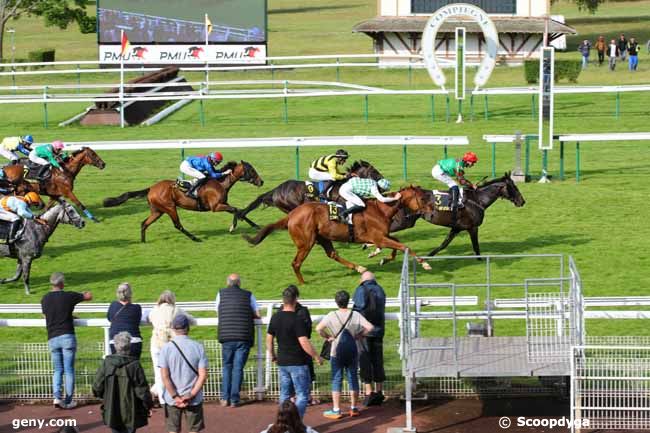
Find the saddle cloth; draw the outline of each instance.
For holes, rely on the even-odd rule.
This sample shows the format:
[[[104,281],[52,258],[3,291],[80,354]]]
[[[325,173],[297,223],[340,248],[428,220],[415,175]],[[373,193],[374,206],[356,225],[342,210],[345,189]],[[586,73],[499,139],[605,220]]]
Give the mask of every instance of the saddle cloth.
[[[41,180],[38,176],[38,173],[41,167],[41,165],[34,163],[27,159],[24,163],[24,178],[30,180],[37,180],[35,181]],[[49,168],[44,172],[42,180],[48,179],[51,175],[51,167],[47,167]]]
[[[436,210],[443,211],[451,211],[451,197],[449,193],[437,190],[433,190],[434,202],[434,206]]]
[[[323,191],[325,183],[324,181],[315,181],[317,182],[306,180],[305,184],[307,191],[307,197],[312,200],[318,200],[319,196],[325,191]],[[329,196],[329,192],[331,189],[324,195]]]
[[[187,192],[191,187],[191,182],[186,180],[181,179],[177,179],[176,182],[176,187],[183,192]]]

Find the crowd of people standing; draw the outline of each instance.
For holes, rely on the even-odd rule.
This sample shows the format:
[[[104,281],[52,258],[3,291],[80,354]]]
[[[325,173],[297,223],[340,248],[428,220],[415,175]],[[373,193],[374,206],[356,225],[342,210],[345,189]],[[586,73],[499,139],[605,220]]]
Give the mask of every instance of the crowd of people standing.
[[[190,329],[197,321],[177,306],[174,294],[170,291],[164,291],[151,311],[143,312],[140,305],[133,303],[133,291],[129,283],[121,283],[116,290],[117,299],[108,307],[110,351],[98,368],[92,388],[94,396],[102,400],[102,416],[104,424],[114,432],[134,432],[147,424],[154,408],[163,407],[167,432],[180,432],[183,418],[191,433],[205,429],[203,409],[203,388],[208,376],[208,360],[202,344],[190,338]],[[271,433],[315,433],[314,429],[305,426],[302,420],[309,404],[313,404],[312,387],[316,379],[314,363],[330,362],[332,398],[333,406],[322,414],[329,419],[342,419],[341,396],[343,376],[347,378],[351,393],[349,416],[358,416],[362,407],[380,405],[384,402],[383,385],[385,378],[383,363],[384,316],[386,299],[384,291],[371,272],[364,272],[352,298],[346,290],[339,290],[335,296],[337,310],[330,312],[316,325],[316,330],[324,340],[323,348],[318,352],[312,342],[312,319],[308,308],[300,304],[298,287],[291,285],[282,291],[282,307],[271,317],[266,336],[267,351],[278,367],[280,388],[280,402],[277,419],[264,431]],[[235,408],[241,404],[240,394],[244,370],[255,335],[254,320],[261,318],[256,299],[252,292],[241,288],[240,275],[230,274],[226,281],[226,286],[218,292],[215,303],[219,319],[218,336],[222,351],[221,406]],[[50,277],[51,291],[42,298],[41,304],[48,333],[48,341],[54,369],[53,384],[54,407],[64,409],[74,409],[76,339],[73,312],[76,305],[93,299],[90,292],[79,293],[65,290],[65,276],[56,272]],[[154,369],[154,381],[150,382],[140,362],[143,344],[140,328],[144,318],[152,327],[150,353]],[[365,387],[365,399],[359,402],[359,375]]]
[[[631,71],[636,71],[639,63],[638,57],[642,49],[641,45],[637,42],[636,38],[632,37],[628,40],[622,32],[617,39],[612,39],[607,43],[605,37],[601,35],[593,44],[589,40],[585,39],[579,44],[578,49],[582,56],[582,68],[586,69],[589,63],[590,53],[592,48],[596,50],[598,57],[598,65],[602,67],[606,55],[608,58],[608,63],[610,71],[614,71],[616,67],[617,58],[624,62],[628,58],[628,69]],[[650,54],[650,40],[646,47]]]

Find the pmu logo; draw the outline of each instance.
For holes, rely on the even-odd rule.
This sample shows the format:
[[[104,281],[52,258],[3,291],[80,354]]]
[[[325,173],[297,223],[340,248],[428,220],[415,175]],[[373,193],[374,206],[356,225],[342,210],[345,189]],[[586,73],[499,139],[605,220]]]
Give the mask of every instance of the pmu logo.
[[[258,47],[249,46],[244,49],[245,50],[244,55],[245,57],[254,58],[257,53],[261,51],[260,50]]]
[[[193,46],[188,49],[188,54],[194,59],[200,59],[201,53],[205,52],[204,51],[203,47]]]
[[[237,51],[217,51],[215,57],[218,60],[242,60],[247,61],[257,59],[256,54],[262,51],[259,47],[249,46],[248,47],[242,48],[237,49]]]
[[[132,54],[136,59],[143,60],[145,59],[145,55],[148,51],[149,50],[145,47],[137,46],[132,49]]]

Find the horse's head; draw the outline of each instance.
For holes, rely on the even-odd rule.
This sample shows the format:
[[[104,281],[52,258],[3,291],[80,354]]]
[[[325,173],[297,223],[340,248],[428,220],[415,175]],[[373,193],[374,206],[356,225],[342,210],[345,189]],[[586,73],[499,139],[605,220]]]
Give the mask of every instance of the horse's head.
[[[73,152],[71,156],[74,158],[79,158],[79,162],[84,165],[92,165],[96,167],[101,170],[105,169],[106,163],[99,156],[95,151],[88,147],[82,147],[80,150]]]
[[[361,178],[369,178],[377,181],[383,177],[379,171],[373,166],[368,162],[363,160],[359,160],[354,162],[347,172],[348,176],[354,174]]]
[[[405,188],[400,189],[400,203],[405,207],[416,213],[423,214],[428,214],[433,212],[433,201],[428,199],[427,198],[425,190],[417,186],[410,186]]]
[[[62,212],[58,215],[59,222],[65,224],[69,224],[79,229],[83,228],[85,226],[85,222],[74,206],[73,206],[64,200],[59,200],[59,204],[62,208]]]
[[[241,160],[236,166],[233,170],[233,174],[242,180],[246,181],[258,187],[263,186],[264,182],[255,169],[251,164],[245,161]]]
[[[510,172],[506,172],[501,179],[504,185],[499,191],[500,197],[506,199],[510,201],[517,207],[521,207],[525,205],[525,200],[510,175]]]

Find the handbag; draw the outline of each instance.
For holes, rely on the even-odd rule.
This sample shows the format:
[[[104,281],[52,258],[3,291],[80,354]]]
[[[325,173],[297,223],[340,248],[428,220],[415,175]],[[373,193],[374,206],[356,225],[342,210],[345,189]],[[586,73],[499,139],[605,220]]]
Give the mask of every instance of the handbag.
[[[329,340],[325,340],[321,350],[320,357],[327,360],[331,360],[331,351],[332,341]],[[336,340],[345,328],[350,321],[354,311],[351,311],[346,321],[343,325],[339,330],[333,340]]]

